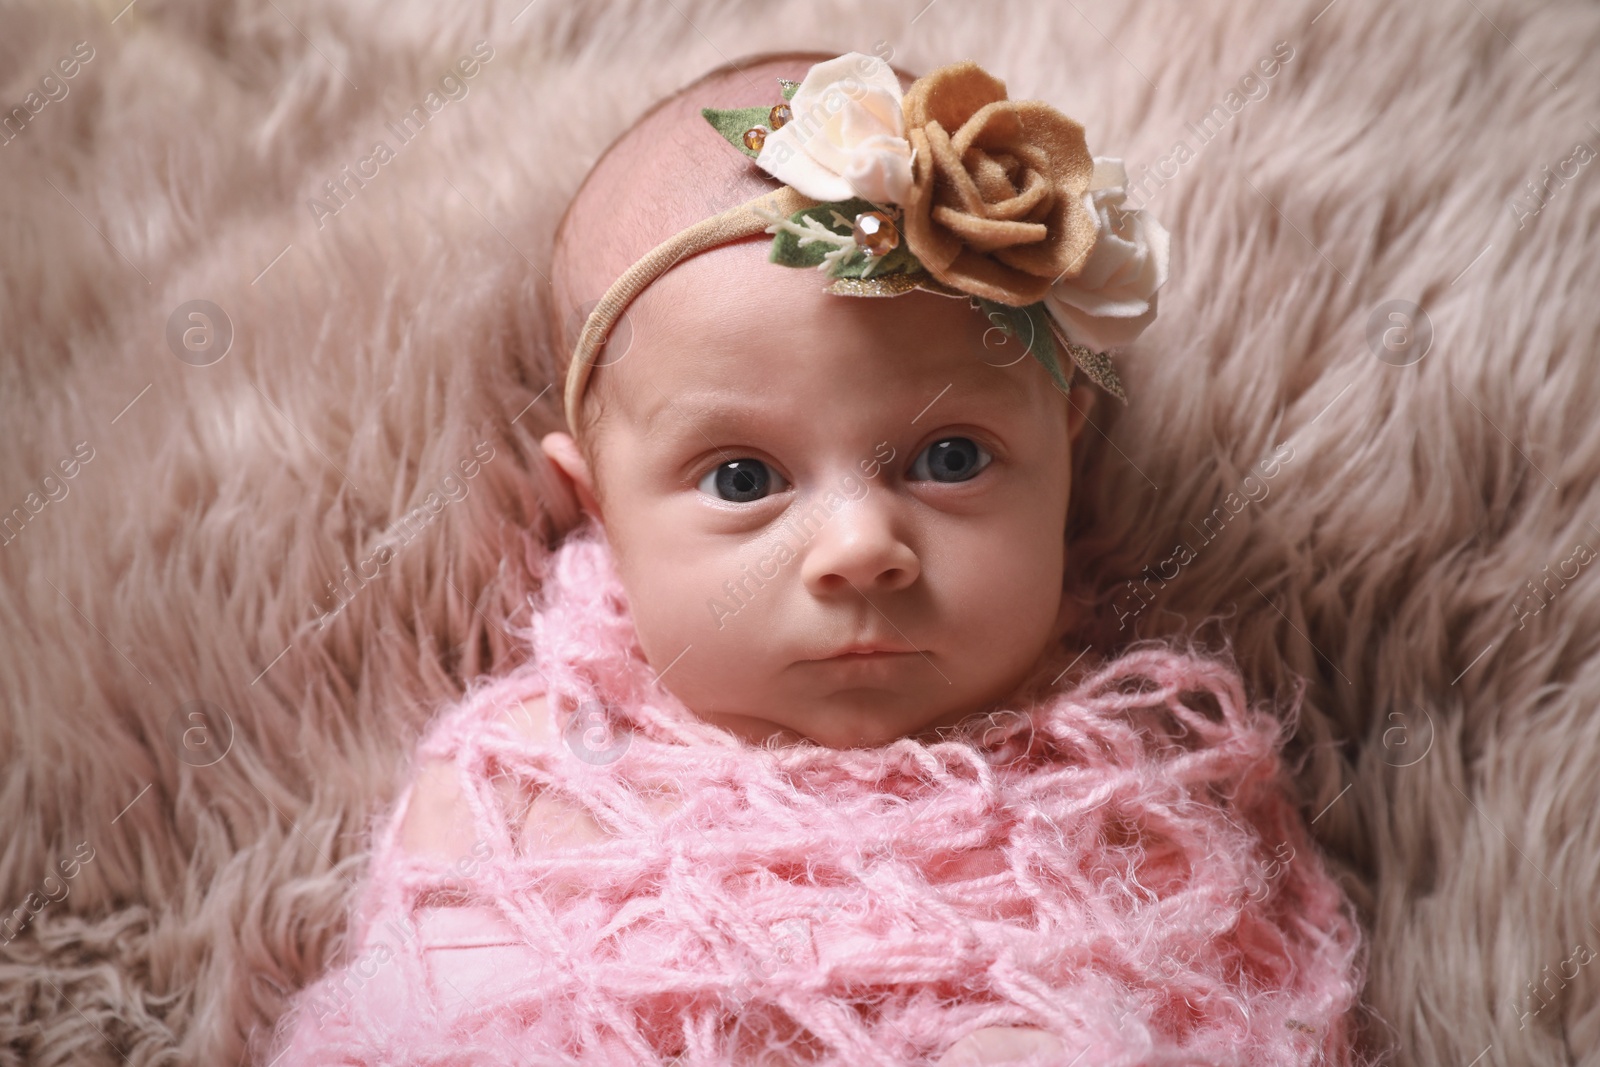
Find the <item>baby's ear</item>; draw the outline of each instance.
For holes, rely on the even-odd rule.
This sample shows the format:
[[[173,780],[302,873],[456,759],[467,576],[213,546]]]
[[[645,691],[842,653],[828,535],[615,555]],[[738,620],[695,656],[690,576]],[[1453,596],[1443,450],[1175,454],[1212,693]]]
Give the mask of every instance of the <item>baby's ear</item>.
[[[1069,394],[1068,416],[1069,440],[1075,444],[1083,431],[1096,402],[1098,394],[1092,385],[1084,384],[1073,384]]]
[[[541,438],[541,449],[561,474],[561,480],[575,495],[577,501],[584,511],[603,524],[600,507],[595,490],[595,482],[588,462],[572,437],[564,432],[552,432]]]

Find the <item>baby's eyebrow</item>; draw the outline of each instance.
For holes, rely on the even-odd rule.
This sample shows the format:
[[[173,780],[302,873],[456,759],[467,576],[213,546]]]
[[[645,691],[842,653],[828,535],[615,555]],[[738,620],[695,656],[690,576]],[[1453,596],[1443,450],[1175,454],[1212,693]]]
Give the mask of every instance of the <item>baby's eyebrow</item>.
[[[987,367],[974,377],[963,380],[952,378],[947,393],[940,395],[940,402],[965,400],[980,403],[989,402],[1009,407],[1026,404],[1033,391],[1027,382],[1015,375],[1004,373],[1004,369],[1015,361],[1015,357],[1008,356],[1004,359],[998,357],[978,359]]]
[[[770,431],[773,425],[772,411],[765,404],[710,394],[692,394],[672,396],[663,395],[646,411],[643,421],[646,433],[656,433],[715,437],[719,435],[752,435],[763,429]]]
[[[667,394],[656,391],[639,416],[646,435],[685,439],[691,444],[721,444],[736,439],[753,442],[790,429],[787,412],[781,420],[769,400],[736,392],[694,389],[688,392]],[[991,364],[979,373],[957,373],[941,390],[929,382],[926,399],[905,397],[904,412],[893,411],[900,404],[890,404],[881,417],[885,430],[926,430],[957,413],[984,421],[999,418],[1029,401],[1032,390],[1025,381]]]

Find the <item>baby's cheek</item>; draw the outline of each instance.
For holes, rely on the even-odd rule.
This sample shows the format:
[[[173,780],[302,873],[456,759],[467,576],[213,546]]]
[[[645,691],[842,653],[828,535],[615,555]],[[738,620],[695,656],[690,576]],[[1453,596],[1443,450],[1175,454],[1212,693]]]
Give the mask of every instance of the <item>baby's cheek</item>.
[[[713,577],[680,566],[662,565],[655,575],[641,576],[629,598],[635,625],[645,657],[662,678],[664,685],[692,708],[724,701],[748,687],[756,666],[761,628],[756,625],[757,603],[729,595]]]
[[[647,658],[659,671],[697,637],[702,635],[696,631],[703,629],[701,621],[693,615],[694,590],[674,580],[664,567],[663,572],[632,583],[629,594],[629,604],[635,627]]]
[[[954,572],[946,590],[936,592],[945,603],[952,618],[974,650],[983,649],[987,662],[997,671],[1011,671],[1021,663],[1030,663],[1054,636],[1061,599],[1064,553],[1059,541],[1049,542],[1014,530],[994,533],[994,539],[985,547],[970,546],[964,562],[951,562]],[[993,548],[996,544],[1010,546],[1002,552]]]

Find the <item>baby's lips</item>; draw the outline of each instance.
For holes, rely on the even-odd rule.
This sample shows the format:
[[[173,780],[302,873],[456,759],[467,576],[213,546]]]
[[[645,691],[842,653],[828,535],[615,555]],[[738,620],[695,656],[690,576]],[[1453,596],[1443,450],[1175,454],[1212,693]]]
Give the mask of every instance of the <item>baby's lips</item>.
[[[898,636],[858,637],[843,643],[831,645],[814,655],[805,657],[810,660],[825,660],[854,655],[869,655],[877,653],[905,654],[919,652],[917,648]]]

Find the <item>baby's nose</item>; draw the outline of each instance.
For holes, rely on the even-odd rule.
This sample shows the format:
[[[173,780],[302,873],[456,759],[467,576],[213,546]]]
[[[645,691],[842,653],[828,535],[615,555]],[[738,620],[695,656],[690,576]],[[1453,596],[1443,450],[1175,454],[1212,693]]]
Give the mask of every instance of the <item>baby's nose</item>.
[[[920,577],[920,561],[895,511],[890,493],[871,493],[857,500],[846,500],[836,512],[818,503],[798,517],[803,536],[809,537],[801,570],[802,578],[809,590],[816,595],[834,595],[852,588],[865,593],[894,591],[911,586]]]

